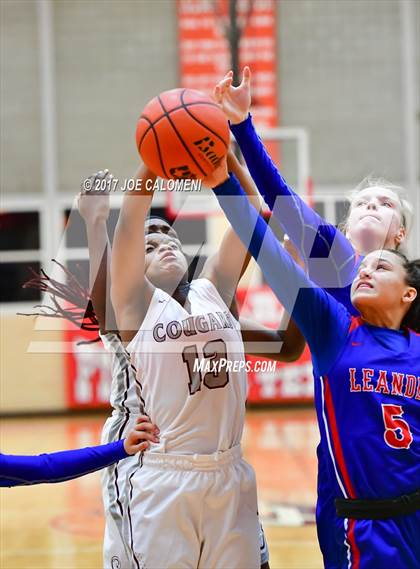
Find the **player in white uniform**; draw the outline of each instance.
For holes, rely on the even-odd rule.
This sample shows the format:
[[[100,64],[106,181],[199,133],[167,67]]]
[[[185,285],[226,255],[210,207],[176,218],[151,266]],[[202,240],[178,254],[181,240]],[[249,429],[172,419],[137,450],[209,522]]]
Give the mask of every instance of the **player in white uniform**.
[[[254,471],[241,457],[240,444],[243,426],[247,385],[245,370],[236,371],[217,366],[219,361],[244,363],[244,353],[239,324],[229,310],[237,284],[250,258],[232,231],[228,231],[216,255],[207,261],[200,278],[189,283],[187,279],[188,265],[176,233],[168,226],[167,233],[150,232],[145,236],[143,227],[151,204],[152,195],[145,190],[124,197],[113,245],[111,296],[122,338],[127,341],[136,369],[145,411],[160,430],[160,440],[144,455],[140,465],[129,477],[129,498],[127,524],[134,566],[150,569],[168,567],[256,568],[260,566],[256,488]],[[213,369],[200,372],[193,365],[209,362]],[[138,173],[138,178],[154,177],[144,169]]]
[[[140,398],[140,410],[139,403],[138,384],[126,352],[117,333],[106,331],[116,329],[112,309],[107,308],[107,256],[110,250],[106,224],[109,214],[109,197],[103,192],[97,193],[93,192],[85,196],[79,195],[79,210],[86,223],[89,247],[92,299],[102,332],[101,337],[104,344],[112,355],[112,384],[111,403],[114,409],[112,415],[105,424],[102,437],[102,441],[118,440],[127,430],[139,412],[143,412],[143,405]],[[136,463],[136,458],[109,468],[103,475],[103,496],[106,521],[104,545],[104,567],[126,567],[135,566],[135,562],[128,554],[131,541],[129,534],[125,540],[123,529],[124,519],[129,520],[126,501],[127,497],[126,480]],[[153,219],[149,220],[150,230],[164,235],[170,228],[166,221]],[[268,549],[261,527],[260,540],[261,566],[268,567]],[[92,178],[102,178],[108,176],[107,171],[95,174]],[[267,340],[267,336],[255,338],[261,341]],[[270,341],[274,331],[268,330]],[[109,321],[105,323],[105,310]],[[94,200],[90,199],[94,194]]]
[[[106,224],[109,214],[109,196],[102,191],[79,196],[79,210],[86,223],[90,260],[92,299],[102,332],[101,337],[104,344],[112,355],[112,383],[111,404],[113,408],[112,415],[105,424],[102,437],[103,442],[118,440],[128,429],[137,414],[143,411],[142,402],[139,409],[138,385],[126,351],[121,342],[118,333],[106,331],[116,329],[113,312],[107,304],[107,256],[110,250]],[[106,520],[104,546],[104,567],[130,567],[134,561],[129,556],[130,537],[125,541],[123,533],[123,520],[126,515],[126,500],[128,493],[126,487],[127,476],[137,464],[137,459],[133,458],[108,469],[103,476],[103,495]],[[284,341],[283,350],[265,356],[282,361],[291,361],[297,358],[300,353],[292,353],[288,346],[295,347],[298,343],[295,336],[281,337],[282,332],[269,329],[248,321],[243,332],[243,338],[252,343],[258,353],[257,343],[263,344]],[[147,221],[146,232],[166,234],[171,228],[164,220],[154,218]],[[262,527],[260,527],[260,539],[261,568],[268,569],[268,550]],[[235,159],[231,156],[231,167],[242,180],[243,186],[249,186],[250,179]],[[109,177],[108,171],[103,171],[92,176],[92,183],[97,178]],[[108,322],[105,322],[105,308],[107,308]],[[94,200],[89,198],[94,195]]]
[[[91,294],[78,283],[73,275],[69,274],[70,285],[56,281],[44,274],[36,275],[25,286],[39,288],[51,295],[55,308],[42,313],[48,316],[70,318],[93,331],[97,323],[104,346],[111,353],[112,383],[111,404],[113,408],[112,416],[106,421],[102,435],[102,442],[112,442],[124,437],[130,427],[144,410],[139,395],[139,386],[129,356],[122,343],[117,329],[112,309],[107,301],[108,276],[107,261],[110,251],[106,222],[109,216],[109,196],[105,193],[92,191],[87,195],[79,194],[79,210],[86,224],[89,250]],[[137,566],[132,557],[130,535],[124,536],[124,520],[127,516],[127,480],[138,462],[138,457],[133,457],[105,470],[103,477],[103,495],[105,515],[104,568],[125,568]],[[273,353],[263,355],[279,361],[292,361],[300,355],[299,340],[294,329],[283,334],[283,322],[278,331],[269,329],[250,321],[241,321],[242,338],[253,345],[251,354],[257,355],[262,351],[258,346],[270,344],[275,346]],[[171,229],[167,222],[159,218],[148,218],[145,228],[146,232],[167,234]],[[250,186],[250,178],[234,158],[230,155],[230,165],[246,188]],[[260,541],[261,569],[268,569],[268,550],[262,527],[260,527]],[[106,170],[92,175],[92,181],[110,176]],[[74,307],[69,311],[68,304],[61,306],[59,301],[63,298]],[[85,306],[90,295],[93,305]],[[150,434],[150,440],[157,440]]]
[[[138,410],[138,391],[133,370],[119,337],[115,332],[103,332],[101,336],[105,347],[113,354],[111,403],[114,408],[112,415],[105,424],[102,441],[118,440],[125,433]],[[107,233],[106,222],[109,215],[109,198],[104,192],[96,193],[93,201],[81,195],[79,199],[79,210],[84,218],[87,227],[91,274],[92,292],[92,298],[100,320],[105,320],[107,265],[105,251],[108,255],[110,250]],[[132,466],[126,461],[115,468],[111,468],[103,475],[103,493],[106,522],[104,546],[104,567],[125,567],[130,565],[127,556],[128,546],[122,533],[126,492],[125,485],[126,473],[132,471]],[[283,325],[279,331],[268,329],[253,322],[243,322],[242,326],[243,338],[250,342],[255,346],[270,343],[280,346],[279,342],[284,342],[281,351],[263,355],[281,361],[292,361],[299,356],[299,341],[291,326],[286,336],[282,336]],[[170,226],[163,220],[156,218],[148,218],[145,231],[164,234],[170,231]],[[261,565],[262,569],[268,569],[268,548],[262,527],[260,527],[259,541],[260,545]],[[230,165],[242,182],[245,187],[249,187],[249,177],[234,157],[230,155]],[[102,330],[116,329],[116,325],[113,319],[113,311],[108,308],[107,313],[111,315],[107,324],[102,324]],[[101,178],[107,176],[106,171],[92,176]]]

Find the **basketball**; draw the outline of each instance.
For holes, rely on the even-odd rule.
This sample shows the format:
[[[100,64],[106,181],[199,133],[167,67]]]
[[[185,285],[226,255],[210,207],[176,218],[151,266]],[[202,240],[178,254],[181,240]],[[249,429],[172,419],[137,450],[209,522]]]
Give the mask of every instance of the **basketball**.
[[[181,88],[163,92],[147,104],[137,124],[136,135],[137,148],[145,164],[158,176],[167,179],[203,179],[213,172],[227,152],[230,138],[228,123],[223,111],[206,95],[199,91]]]

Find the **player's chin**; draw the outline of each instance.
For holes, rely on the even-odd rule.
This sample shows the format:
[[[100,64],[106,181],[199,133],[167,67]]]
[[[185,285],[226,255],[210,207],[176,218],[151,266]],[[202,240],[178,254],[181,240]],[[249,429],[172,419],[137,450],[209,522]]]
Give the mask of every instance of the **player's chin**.
[[[352,292],[351,299],[353,305],[360,311],[360,308],[371,305],[377,301],[378,297],[377,291],[373,288],[365,287],[361,287]]]
[[[176,286],[185,277],[186,271],[184,264],[177,260],[170,261],[161,266],[160,265],[158,273],[152,281],[158,288],[163,285],[167,285],[172,284]]]
[[[385,241],[387,233],[387,226],[382,222],[373,218],[365,218],[360,220],[352,232],[355,243],[358,243],[362,250],[370,252],[371,251],[379,248],[379,243],[383,243]]]
[[[185,275],[186,269],[183,263],[178,259],[171,259],[165,266],[163,270],[167,274],[174,278],[181,278]]]

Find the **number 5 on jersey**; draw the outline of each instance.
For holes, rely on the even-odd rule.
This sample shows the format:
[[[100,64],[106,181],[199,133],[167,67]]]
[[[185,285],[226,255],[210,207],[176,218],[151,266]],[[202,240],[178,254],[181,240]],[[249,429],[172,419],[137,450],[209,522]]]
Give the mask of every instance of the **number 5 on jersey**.
[[[404,414],[404,412],[401,405],[382,404],[382,411],[385,427],[384,438],[387,445],[396,449],[408,449],[413,441],[413,437],[407,422],[400,417]]]

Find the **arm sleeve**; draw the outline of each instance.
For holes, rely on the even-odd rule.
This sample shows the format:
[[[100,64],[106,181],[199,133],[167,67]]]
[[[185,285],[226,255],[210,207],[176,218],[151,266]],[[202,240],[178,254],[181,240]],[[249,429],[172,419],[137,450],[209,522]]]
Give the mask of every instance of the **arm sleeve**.
[[[59,482],[73,479],[98,470],[110,465],[128,456],[124,448],[124,441],[120,440],[106,445],[39,455],[40,456],[28,456],[0,455],[0,486],[12,486]]]
[[[345,341],[350,323],[350,316],[345,308],[324,290],[313,283],[279,243],[271,229],[263,218],[250,203],[235,177],[231,174],[229,179],[213,190],[220,204],[233,228],[259,265],[267,282],[285,308],[292,316],[308,342],[314,362],[314,368],[317,374],[326,373],[335,360]]]
[[[247,119],[238,125],[231,125],[231,129],[240,147],[251,175],[255,182],[257,187],[276,219],[295,245],[308,268],[310,277],[315,283],[324,288],[342,287],[350,284],[353,278],[356,255],[352,245],[345,236],[332,225],[328,223],[303,201],[288,185],[278,171],[261,140],[257,134],[253,125],[251,115]]]

